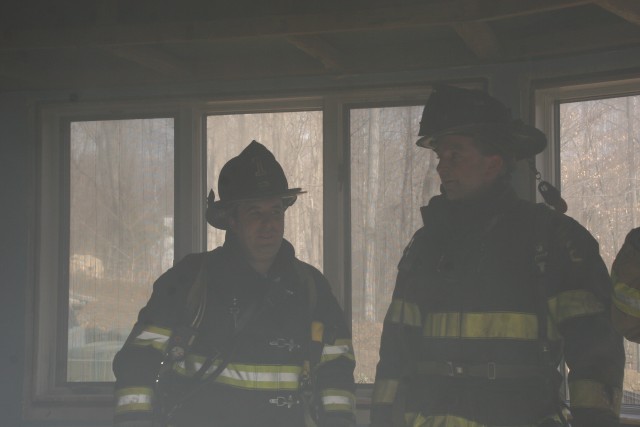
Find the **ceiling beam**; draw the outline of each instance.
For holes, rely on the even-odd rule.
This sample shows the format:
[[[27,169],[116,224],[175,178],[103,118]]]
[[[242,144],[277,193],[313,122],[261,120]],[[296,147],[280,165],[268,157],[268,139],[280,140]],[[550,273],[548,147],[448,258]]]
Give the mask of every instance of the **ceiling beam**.
[[[604,9],[636,25],[640,25],[640,2],[636,0],[598,0],[597,4]]]
[[[601,49],[606,49],[614,47],[621,48],[635,44],[640,43],[640,37],[637,32],[629,31],[632,27],[609,24],[610,25],[593,27],[581,31],[570,30],[562,32],[556,31],[551,34],[542,32],[535,36],[517,40],[503,40],[503,51],[505,56],[510,59],[520,59],[545,57],[562,54],[573,54]]]
[[[287,36],[287,41],[308,55],[318,59],[323,65],[325,69],[333,71],[344,71],[344,61],[340,52],[324,41],[316,36]]]
[[[501,48],[497,37],[487,22],[466,22],[464,23],[455,23],[451,25],[470,50],[481,60],[494,60],[501,58]]]
[[[0,51],[24,49],[40,49],[135,45],[163,43],[179,43],[197,41],[213,41],[227,39],[272,36],[294,36],[341,32],[415,27],[435,25],[447,25],[463,22],[489,21],[591,4],[594,0],[436,0],[409,7],[381,7],[356,10],[341,10],[337,8],[330,13],[313,13],[290,15],[249,17],[204,21],[133,24],[68,26],[60,29],[16,30],[5,30],[0,33]],[[107,9],[102,20],[108,22],[111,11]]]

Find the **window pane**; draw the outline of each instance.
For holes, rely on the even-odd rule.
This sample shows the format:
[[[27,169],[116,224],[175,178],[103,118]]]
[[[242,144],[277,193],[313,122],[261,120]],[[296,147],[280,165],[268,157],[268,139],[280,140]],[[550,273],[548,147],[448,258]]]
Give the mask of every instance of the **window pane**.
[[[423,106],[385,108],[353,109],[350,116],[351,174],[352,288],[352,322],[354,345],[357,361],[356,380],[361,383],[372,383],[375,375],[383,319],[390,303],[399,261],[403,250],[422,223],[419,209],[434,195],[439,193],[439,179],[435,171],[436,159],[432,151],[415,146],[416,137]]]
[[[640,151],[640,95],[560,104],[561,184],[562,193],[569,206],[568,214],[576,219],[590,231],[599,242],[602,256],[609,269],[628,231],[640,225]],[[639,345],[625,341],[626,362],[623,403],[640,404],[640,374]]]
[[[322,270],[323,254],[323,216],[322,112],[317,111],[222,115],[207,117],[207,186],[215,191],[217,199],[217,183],[220,170],[229,159],[238,155],[253,139],[266,146],[274,155],[283,168],[291,188],[300,187],[308,193],[299,196],[297,202],[287,210],[285,232],[285,238],[293,244],[298,258],[313,265]],[[210,250],[224,243],[224,232],[208,225],[207,245]]]
[[[153,281],[173,263],[174,127],[173,119],[131,120],[77,122],[71,123],[70,157],[70,234],[68,344],[67,381],[74,382],[112,381],[111,362],[115,353],[122,345],[136,319],[138,312],[150,295]]]

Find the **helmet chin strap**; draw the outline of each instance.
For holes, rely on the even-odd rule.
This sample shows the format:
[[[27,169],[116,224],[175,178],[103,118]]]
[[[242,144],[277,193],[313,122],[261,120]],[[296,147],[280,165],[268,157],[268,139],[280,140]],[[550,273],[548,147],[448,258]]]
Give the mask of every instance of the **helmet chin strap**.
[[[535,167],[534,159],[530,158],[528,161],[530,168],[534,174],[538,183],[537,187],[539,192],[542,196],[546,204],[552,207],[557,211],[561,213],[566,213],[568,206],[565,200],[563,199],[559,190],[551,184],[541,178],[541,174]]]

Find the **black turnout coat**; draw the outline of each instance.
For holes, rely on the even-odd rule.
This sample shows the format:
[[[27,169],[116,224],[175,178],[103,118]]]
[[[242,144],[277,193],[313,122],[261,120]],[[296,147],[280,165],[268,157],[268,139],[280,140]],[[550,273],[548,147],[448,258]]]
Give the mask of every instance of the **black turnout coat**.
[[[314,374],[315,406],[320,426],[349,426],[354,424],[354,358],[350,335],[341,309],[331,292],[328,282],[318,270],[296,259],[292,245],[285,240],[266,278],[253,270],[243,257],[233,234],[228,233],[224,246],[211,252],[187,256],[155,281],[151,298],[139,314],[138,320],[124,346],[114,359],[113,367],[116,378],[116,425],[125,426],[134,421],[149,421],[163,411],[171,410],[169,424],[178,427],[304,426],[304,406],[300,390],[301,378],[307,372]],[[199,292],[194,292],[194,282],[205,281]],[[199,327],[190,327],[193,319],[199,316]]]

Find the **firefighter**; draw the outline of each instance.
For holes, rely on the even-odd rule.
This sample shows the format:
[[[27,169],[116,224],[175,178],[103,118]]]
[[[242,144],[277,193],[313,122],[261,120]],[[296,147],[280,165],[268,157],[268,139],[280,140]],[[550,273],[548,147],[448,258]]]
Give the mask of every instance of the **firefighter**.
[[[614,290],[612,312],[612,319],[615,327],[629,340],[640,344],[640,228],[635,228],[628,233],[623,244],[612,265],[612,278],[614,285]]]
[[[315,424],[321,427],[353,426],[355,401],[353,371],[355,363],[350,334],[343,313],[331,291],[328,282],[319,271],[295,257],[293,246],[283,238],[285,212],[303,191],[299,188],[289,188],[284,172],[272,153],[260,143],[254,141],[221,169],[218,185],[220,200],[210,192],[206,221],[215,227],[226,231],[224,245],[210,252],[189,255],[165,273],[155,282],[150,300],[141,311],[130,335],[112,363],[116,381],[115,422],[117,426],[231,427],[278,426],[298,427]]]
[[[442,194],[432,198],[427,206],[422,208],[423,227],[416,232],[399,262],[396,286],[384,323],[372,405],[372,427],[399,425],[435,427],[536,426],[566,426],[560,393],[562,378],[558,368],[564,357],[567,364],[573,427],[609,427],[618,425],[624,362],[622,339],[613,329],[610,321],[611,283],[596,242],[578,222],[544,205],[518,199],[509,182],[517,161],[534,156],[546,147],[546,137],[538,130],[512,118],[508,108],[485,92],[437,85],[424,108],[417,145],[432,149],[437,155]]]

